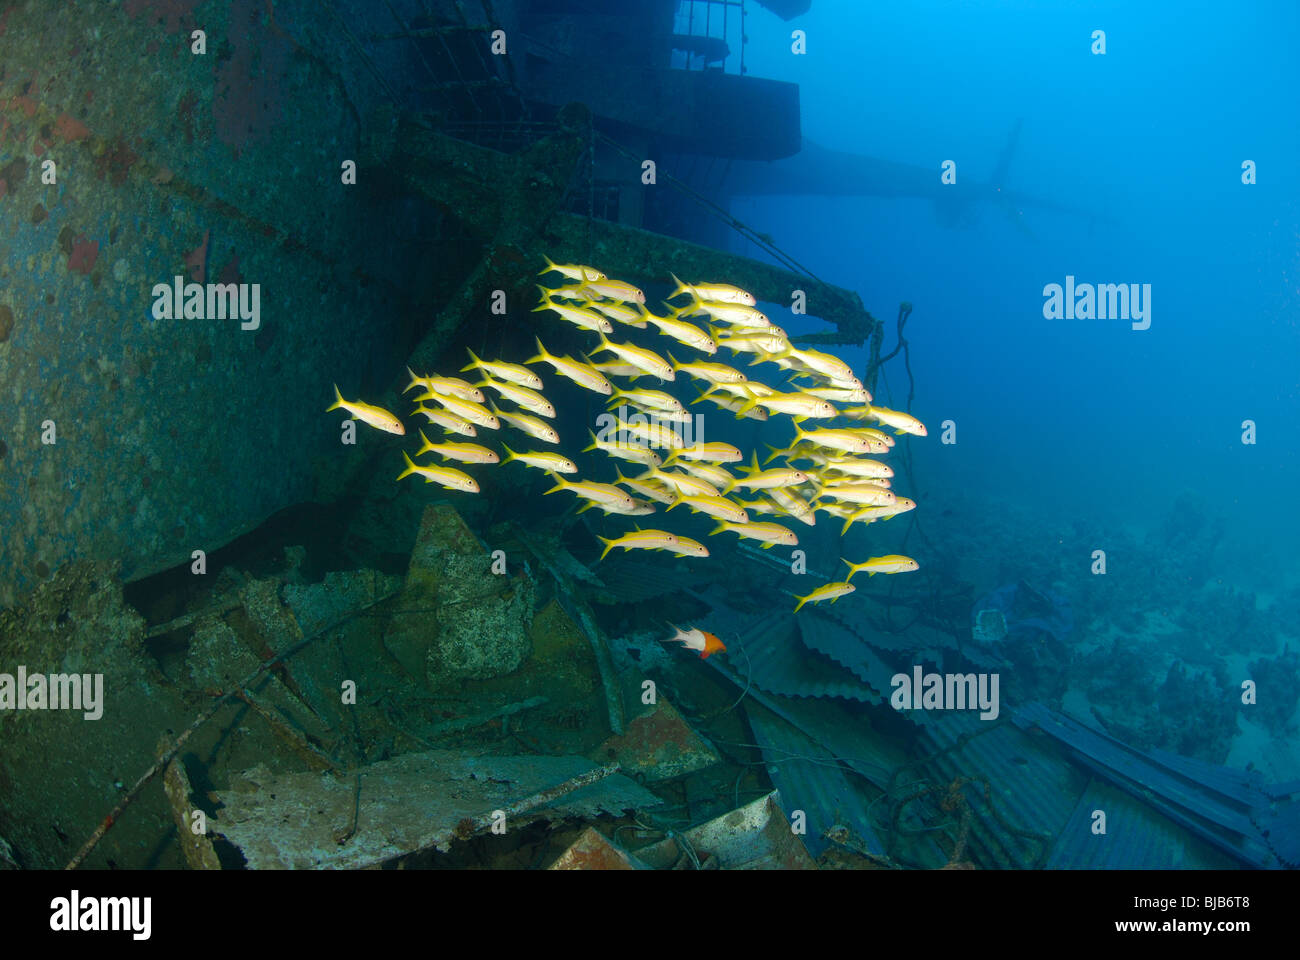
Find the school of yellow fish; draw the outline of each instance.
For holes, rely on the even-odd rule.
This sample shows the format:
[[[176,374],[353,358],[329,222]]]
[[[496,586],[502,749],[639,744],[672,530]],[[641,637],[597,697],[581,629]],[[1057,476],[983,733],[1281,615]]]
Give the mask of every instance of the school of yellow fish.
[[[520,464],[547,472],[555,484],[545,493],[572,492],[601,511],[638,517],[683,506],[719,521],[712,533],[732,532],[770,547],[798,545],[796,533],[782,523],[752,520],[751,512],[813,525],[819,512],[843,521],[842,534],[855,523],[873,523],[916,508],[914,501],[891,491],[892,468],[875,457],[887,454],[896,440],[878,427],[892,428],[895,434],[927,435],[925,426],[909,414],[877,406],[846,363],[834,355],[793,346],[782,329],[769,322],[750,293],[725,283],[677,283],[661,317],[646,308],[642,290],[582,264],[556,264],[548,258],[539,276],[556,273],[566,281],[557,287],[539,287],[543,299],[534,312],[549,312],[598,338],[590,354],[609,356],[601,362],[552,354],[537,336],[537,354],[522,363],[482,360],[471,351],[461,373],[472,372],[483,378],[474,384],[460,377],[411,373],[406,392],[418,389],[413,413],[440,431],[436,443],[419,429],[420,446],[397,479],[415,475],[449,489],[477,493],[480,487],[470,474],[448,464]],[[544,365],[580,387],[609,397],[610,408],[625,404],[646,416],[618,423],[631,443],[592,438],[582,453],[598,450],[632,465],[616,467],[614,483],[564,478],[579,471],[574,461],[557,452],[533,449],[534,443],[560,444],[560,436],[546,420],[556,418],[556,408],[541,392],[544,382],[532,368]],[[761,466],[754,451],[747,467],[740,449],[724,442],[686,443],[672,425],[693,419],[679,399],[664,391],[633,386],[639,377],[675,382],[680,373],[702,386],[692,403],[708,402],[741,418],[791,417],[795,433],[786,448],[771,447]],[[752,378],[734,366],[713,361],[680,362],[675,355],[608,338],[617,327],[655,330],[681,347],[712,357],[726,348],[734,361],[748,353],[751,367],[770,363],[788,376],[779,388]],[[677,533],[638,527],[616,539],[603,538],[602,560],[613,548],[666,550],[680,556],[708,557],[706,545]],[[797,598],[796,612],[807,603],[831,602],[855,590],[851,578],[858,572],[894,574],[918,569],[915,559],[889,554],[849,565],[848,576]],[[344,400],[336,386],[333,406],[379,430],[405,435],[402,420],[378,406]],[[499,442],[504,455],[479,443],[448,440],[446,434],[477,438],[479,429],[500,431],[504,425],[526,438]],[[443,462],[416,463],[427,453]],[[805,430],[806,420],[825,423]]]

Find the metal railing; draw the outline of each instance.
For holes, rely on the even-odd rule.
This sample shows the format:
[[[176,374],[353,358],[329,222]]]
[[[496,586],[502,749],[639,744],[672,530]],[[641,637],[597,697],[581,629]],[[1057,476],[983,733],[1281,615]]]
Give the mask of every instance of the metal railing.
[[[744,61],[746,5],[746,0],[680,0],[675,18],[674,33],[683,47],[674,47],[672,54],[672,66],[679,69],[696,70],[712,69],[743,75],[747,72]]]

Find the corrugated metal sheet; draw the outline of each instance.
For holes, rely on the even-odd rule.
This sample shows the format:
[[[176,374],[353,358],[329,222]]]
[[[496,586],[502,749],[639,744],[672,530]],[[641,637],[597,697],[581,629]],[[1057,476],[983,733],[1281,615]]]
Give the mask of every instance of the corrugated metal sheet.
[[[824,655],[849,670],[860,680],[867,684],[882,699],[887,699],[891,691],[891,677],[898,672],[856,634],[848,630],[842,623],[825,615],[820,610],[804,610],[798,615],[797,620],[803,642],[807,647]]]
[[[746,714],[757,742],[762,749],[770,778],[780,792],[783,807],[787,814],[803,809],[807,818],[807,834],[801,839],[814,857],[820,856],[829,844],[824,835],[829,828],[838,823],[847,826],[868,852],[883,856],[885,848],[871,827],[869,815],[871,800],[857,781],[834,760],[834,755],[820,746],[794,726],[756,702],[746,702]]]
[[[728,657],[739,672],[756,686],[770,693],[799,697],[840,697],[867,702],[878,702],[879,698],[873,690],[828,658],[807,648],[802,641],[796,619],[789,613],[768,614],[748,625],[744,633],[739,633]]]
[[[989,783],[989,797],[986,801],[982,785],[967,784],[963,792],[974,814],[969,844],[977,861],[983,866],[1024,868],[1042,866],[1057,835],[1069,819],[1087,782],[1086,775],[1054,751],[1045,750],[1007,719],[983,722],[974,712],[929,712],[919,730],[929,755],[922,769],[934,771],[939,785],[964,776]]]
[[[1229,869],[1239,866],[1237,862],[1122,790],[1095,777],[1089,784],[1069,820],[1060,833],[1046,865],[1054,869]],[[1105,813],[1105,834],[1093,833],[1094,810]]]
[[[885,608],[880,601],[860,593],[853,593],[832,602],[821,604],[814,608],[817,613],[837,622],[879,651],[914,651],[924,649],[943,649],[956,648],[955,638],[915,623],[906,630],[893,631],[878,629],[871,625],[884,617]],[[894,615],[900,626],[913,617],[908,609]],[[866,589],[858,584],[860,577],[853,582],[861,589]]]
[[[1015,723],[1023,728],[1036,727],[1073,749],[1084,765],[1133,792],[1141,791],[1151,804],[1177,822],[1247,863],[1256,866],[1272,866],[1277,862],[1250,817],[1250,808],[1235,798],[1163,766],[1145,754],[1106,735],[1092,730],[1035,702],[1015,710]]]

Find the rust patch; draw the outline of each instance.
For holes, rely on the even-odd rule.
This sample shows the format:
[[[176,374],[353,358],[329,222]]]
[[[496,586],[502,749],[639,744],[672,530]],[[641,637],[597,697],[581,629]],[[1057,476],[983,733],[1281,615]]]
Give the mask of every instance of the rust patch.
[[[119,187],[125,183],[131,167],[140,159],[129,147],[123,137],[119,136],[108,144],[107,150],[95,159],[96,174],[100,180],[107,178],[112,186]]]

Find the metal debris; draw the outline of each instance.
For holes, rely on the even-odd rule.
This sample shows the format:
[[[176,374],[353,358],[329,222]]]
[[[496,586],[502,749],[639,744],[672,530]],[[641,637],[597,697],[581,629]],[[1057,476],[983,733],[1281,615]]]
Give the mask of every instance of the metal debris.
[[[636,852],[637,858],[656,868],[668,868],[681,861],[683,857],[702,868],[712,865],[722,869],[817,869],[815,864],[778,803],[778,793],[774,791],[737,809],[679,834],[672,835],[657,843]]]
[[[644,865],[636,863],[628,853],[615,845],[589,825],[580,833],[578,837],[550,866],[549,870],[622,870],[645,869]]]
[[[321,869],[353,869],[377,865],[400,856],[432,848],[443,849],[492,826],[499,811],[504,813],[507,831],[538,817],[592,817],[654,806],[662,801],[610,767],[597,766],[582,757],[469,757],[448,750],[403,755],[362,768],[359,802],[353,779],[308,773],[271,775],[262,767],[246,772],[238,786],[222,793],[223,808],[209,826],[239,849],[250,868]],[[355,817],[356,832],[347,843],[336,842],[335,835],[346,830]]]
[[[717,751],[688,725],[677,710],[661,695],[656,703],[645,712],[630,721],[624,734],[610,738],[599,748],[601,753],[614,756],[624,770],[641,774],[647,782],[661,781],[708,767],[720,761]]]

